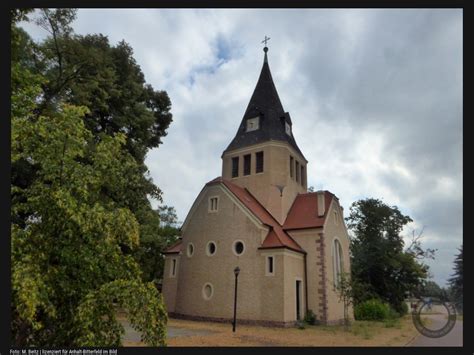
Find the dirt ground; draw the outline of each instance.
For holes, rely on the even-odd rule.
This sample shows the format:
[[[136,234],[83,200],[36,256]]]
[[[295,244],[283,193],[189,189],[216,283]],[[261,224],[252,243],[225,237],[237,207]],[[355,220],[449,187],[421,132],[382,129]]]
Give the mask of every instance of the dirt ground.
[[[259,326],[237,325],[236,333],[232,333],[232,324],[190,321],[174,319],[170,319],[168,323],[169,328],[187,330],[186,336],[176,336],[168,337],[167,342],[169,347],[208,346],[275,346],[279,347],[288,346],[404,346],[418,334],[409,316],[405,316],[400,321],[390,324],[380,322],[356,321],[349,330],[345,330],[343,326],[308,326],[304,329],[292,328],[272,328]],[[144,346],[139,342],[125,341],[123,346]],[[193,330],[201,332],[207,331],[206,335],[193,335]]]

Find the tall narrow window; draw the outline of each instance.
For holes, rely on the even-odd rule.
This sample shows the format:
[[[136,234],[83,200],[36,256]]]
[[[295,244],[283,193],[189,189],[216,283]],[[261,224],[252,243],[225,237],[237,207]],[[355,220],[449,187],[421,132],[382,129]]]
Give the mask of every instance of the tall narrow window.
[[[300,175],[299,177],[300,170],[299,163],[297,160],[295,165],[296,177],[296,182],[299,182],[300,180]]]
[[[217,212],[218,210],[218,197],[212,197],[210,198],[209,199],[209,203],[208,212]]]
[[[293,178],[294,160],[294,159],[291,155],[290,157],[290,177]]]
[[[245,155],[244,156],[244,175],[250,175],[251,171],[251,155],[249,154]]]
[[[340,243],[337,239],[335,239],[333,245],[333,268],[334,286],[337,288],[340,282],[341,272],[342,274],[343,268],[343,258],[342,247]]]
[[[274,257],[272,256],[268,256],[267,259],[267,275],[274,275]]]
[[[264,152],[262,151],[256,153],[256,173],[260,173],[263,172],[264,166]]]
[[[304,186],[305,184],[305,167],[303,166],[301,166],[301,185]]]
[[[239,165],[239,157],[236,157],[232,158],[232,177],[238,177]]]
[[[170,272],[170,276],[173,277],[176,275],[176,271],[177,261],[176,259],[172,259],[172,264]]]

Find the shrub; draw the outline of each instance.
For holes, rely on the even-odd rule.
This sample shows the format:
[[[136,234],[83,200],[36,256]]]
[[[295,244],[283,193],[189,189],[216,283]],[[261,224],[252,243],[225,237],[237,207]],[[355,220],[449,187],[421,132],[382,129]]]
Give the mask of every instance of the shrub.
[[[399,312],[401,317],[402,316],[403,316],[407,314],[409,310],[408,307],[407,303],[405,302],[403,302],[401,306],[400,312]]]
[[[356,320],[381,320],[388,319],[391,314],[391,310],[389,305],[377,299],[372,299],[361,303],[355,306],[354,311],[354,315]]]
[[[304,320],[307,324],[314,325],[316,324],[317,320],[315,313],[310,309],[306,312]]]

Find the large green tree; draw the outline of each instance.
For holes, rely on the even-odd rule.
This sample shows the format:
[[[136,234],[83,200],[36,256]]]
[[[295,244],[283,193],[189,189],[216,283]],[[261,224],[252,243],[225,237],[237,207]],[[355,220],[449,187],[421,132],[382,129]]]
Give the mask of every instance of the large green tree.
[[[122,206],[131,209],[141,224],[149,221],[150,197],[161,201],[161,191],[153,182],[144,161],[147,153],[150,149],[158,147],[172,120],[170,99],[165,91],[157,91],[145,81],[143,73],[133,57],[133,49],[123,41],[114,46],[110,44],[107,37],[99,34],[82,36],[74,34],[70,24],[76,16],[76,9],[41,9],[34,21],[50,35],[41,43],[33,43],[24,31],[19,31],[23,44],[20,51],[22,63],[31,73],[40,75],[46,79],[40,85],[41,90],[35,110],[36,116],[57,112],[58,104],[63,102],[79,106],[85,106],[90,109],[83,117],[86,129],[90,130],[97,143],[103,137],[123,133],[125,138],[125,143],[122,148],[130,153],[139,164],[125,172],[129,182],[127,188],[121,191],[110,189],[104,192]],[[21,161],[12,165],[12,184],[27,184],[31,181],[23,176],[34,176],[34,167],[27,162]]]
[[[133,49],[124,41],[112,46],[107,37],[100,34],[81,36],[74,33],[70,23],[76,18],[76,9],[39,9],[34,16],[34,20],[48,35],[46,39],[37,43],[33,42],[26,32],[16,26],[12,26],[12,68],[21,67],[21,72],[42,78],[33,111],[33,117],[45,116],[56,113],[62,103],[88,107],[88,111],[81,118],[97,144],[106,137],[112,137],[119,133],[123,134],[125,142],[120,148],[132,156],[137,164],[122,169],[128,184],[120,187],[112,185],[103,188],[101,193],[114,201],[118,206],[129,209],[138,221],[140,228],[140,238],[145,243],[154,238],[160,240],[155,244],[161,248],[167,245],[167,237],[155,230],[155,226],[160,225],[160,213],[152,209],[149,198],[161,201],[161,191],[153,182],[144,161],[148,151],[159,146],[172,120],[170,99],[165,91],[156,90],[145,82],[144,75],[133,57]],[[12,185],[21,188],[28,188],[36,178],[37,166],[30,161],[21,158],[12,163]],[[12,214],[12,219],[20,225],[24,225],[29,216],[25,210]],[[14,10],[11,23],[27,19],[28,11]],[[160,277],[162,270],[159,262],[156,269],[143,274],[147,275],[152,272]],[[16,202],[21,196],[14,192],[12,197]],[[82,157],[82,163],[91,164],[87,157]],[[136,256],[140,255],[129,250],[124,250]],[[148,270],[149,264],[144,263],[143,268]],[[15,81],[12,77],[12,88],[15,89]],[[146,259],[139,258],[140,263]],[[21,103],[15,107],[22,107]]]
[[[370,198],[354,202],[350,208],[350,214],[346,219],[349,228],[353,234],[350,245],[351,259],[351,266],[354,302],[359,303],[372,298],[378,298],[391,304],[392,307],[400,313],[404,313],[403,303],[407,293],[416,290],[427,276],[428,272],[428,266],[419,261],[417,257],[422,249],[412,248],[408,250],[404,249],[404,241],[400,234],[404,226],[412,221],[410,217],[402,214],[396,206],[389,206],[377,199]]]
[[[126,140],[122,134],[107,138],[96,144],[80,118],[88,109],[63,104],[57,114],[32,119],[28,116],[12,117],[12,162],[24,158],[37,165],[37,177],[29,187],[24,189],[11,188],[22,199],[12,206],[14,212],[28,212],[29,218],[22,226],[12,223],[12,328],[15,345],[58,346],[102,346],[119,345],[123,328],[116,322],[116,304],[130,312],[133,325],[143,332],[144,340],[152,345],[163,345],[165,341],[165,326],[167,318],[161,298],[154,286],[142,282],[140,267],[132,257],[123,252],[124,248],[133,250],[139,243],[139,226],[132,212],[101,194],[104,188],[128,185],[123,173],[125,167],[136,164],[132,157],[120,149]],[[92,164],[82,164],[82,158],[88,159]]]
[[[69,41],[76,41],[69,26],[75,14],[72,10],[44,10],[41,25],[50,26],[53,36],[40,44],[33,43],[27,34],[16,26],[17,21],[26,19],[27,11],[14,10],[12,14],[11,101],[12,143],[12,240],[12,324],[13,343],[17,346],[119,346],[123,329],[116,320],[117,307],[127,310],[133,326],[142,333],[144,341],[151,345],[164,345],[167,316],[160,295],[152,283],[145,282],[141,268],[134,257],[148,224],[159,222],[159,213],[147,218],[152,210],[147,196],[160,197],[159,191],[146,174],[147,169],[143,162],[144,152],[159,143],[159,136],[146,143],[146,133],[140,146],[138,137],[132,137],[129,130],[120,127],[106,131],[94,129],[95,104],[79,100],[79,90],[72,94],[72,87],[86,79],[83,73],[65,60],[67,50],[58,57],[48,57],[48,44],[55,50]],[[147,107],[146,98],[135,103],[154,117],[157,111]],[[142,122],[142,128],[158,136],[165,134]],[[130,53],[122,58],[124,71],[132,61]],[[96,71],[97,78],[107,74],[106,65]],[[91,68],[87,59],[87,52],[92,46],[83,52],[84,67]],[[172,116],[165,112],[168,122],[161,126],[165,130]],[[144,91],[150,93],[150,87],[143,85]],[[133,114],[126,116],[135,123]]]

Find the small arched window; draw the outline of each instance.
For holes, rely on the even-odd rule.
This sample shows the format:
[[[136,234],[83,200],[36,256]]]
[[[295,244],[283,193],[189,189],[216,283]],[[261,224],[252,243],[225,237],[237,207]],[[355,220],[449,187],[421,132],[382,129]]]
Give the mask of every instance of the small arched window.
[[[208,283],[205,283],[202,290],[202,295],[205,300],[209,300],[212,298],[213,294],[213,288],[212,284]]]
[[[341,274],[343,271],[343,254],[342,247],[338,239],[334,239],[333,246],[333,268],[334,286],[337,288],[339,285]]]
[[[234,254],[238,256],[242,255],[245,249],[245,246],[243,242],[244,241],[238,240],[233,243],[233,250]]]
[[[211,242],[208,242],[206,252],[208,256],[211,256],[215,254],[216,250],[216,245],[213,241],[209,241]]]
[[[191,243],[190,242],[187,246],[187,256],[190,257],[193,255],[194,251],[194,245]]]

